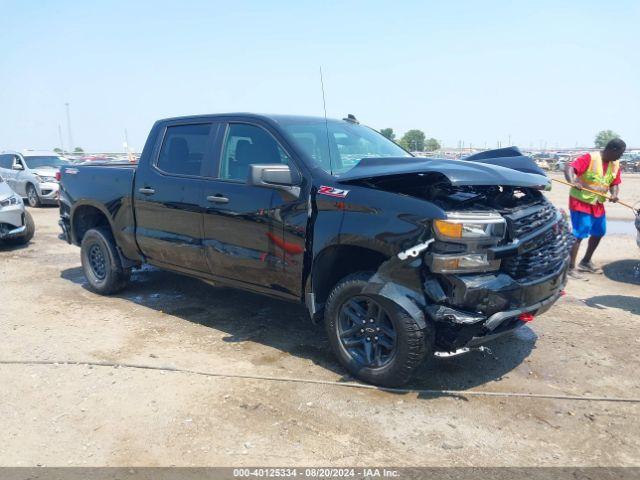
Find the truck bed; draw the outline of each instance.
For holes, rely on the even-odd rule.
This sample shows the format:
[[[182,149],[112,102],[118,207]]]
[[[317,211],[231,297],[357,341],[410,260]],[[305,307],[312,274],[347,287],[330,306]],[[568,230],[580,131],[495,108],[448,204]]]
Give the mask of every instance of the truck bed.
[[[61,170],[61,187],[74,203],[80,200],[89,200],[107,205],[110,210],[114,202],[122,201],[123,197],[131,197],[136,166],[131,164],[117,164],[101,163],[99,164],[82,164],[70,167],[66,167]]]
[[[132,191],[137,164],[117,164],[105,162],[96,162],[65,167],[61,170],[60,189],[60,203],[61,219],[63,224],[71,225],[72,205],[81,204],[83,210],[73,212],[73,215],[86,215],[92,208],[100,210],[112,223],[110,227],[119,244],[133,258],[138,258],[135,240]],[[76,233],[70,230],[66,233],[68,241],[78,244]]]

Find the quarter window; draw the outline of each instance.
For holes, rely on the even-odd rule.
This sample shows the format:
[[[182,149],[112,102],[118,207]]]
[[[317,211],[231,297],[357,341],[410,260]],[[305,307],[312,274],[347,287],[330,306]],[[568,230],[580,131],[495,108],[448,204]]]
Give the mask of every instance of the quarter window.
[[[211,131],[211,124],[192,124],[167,127],[157,164],[158,168],[166,173],[186,175],[200,175],[203,162],[206,152]]]
[[[290,158],[273,137],[265,130],[257,126],[245,124],[230,124],[227,133],[220,166],[220,178],[230,180],[247,181],[251,164],[286,164],[292,167]]]

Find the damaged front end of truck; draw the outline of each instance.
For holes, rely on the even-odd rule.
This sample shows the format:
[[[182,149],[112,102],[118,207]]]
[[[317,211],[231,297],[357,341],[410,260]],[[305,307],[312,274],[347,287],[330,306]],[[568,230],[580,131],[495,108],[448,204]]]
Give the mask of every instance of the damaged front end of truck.
[[[452,352],[479,345],[519,327],[550,308],[563,293],[568,266],[568,258],[573,239],[565,214],[555,208],[543,195],[550,182],[531,160],[513,148],[487,153],[464,161],[406,160],[394,165],[390,159],[363,160],[342,182],[425,201],[440,214],[417,220],[415,211],[408,215],[416,226],[413,237],[403,239],[394,253],[381,264],[362,293],[399,306],[423,328],[429,323],[435,327],[435,351]]]

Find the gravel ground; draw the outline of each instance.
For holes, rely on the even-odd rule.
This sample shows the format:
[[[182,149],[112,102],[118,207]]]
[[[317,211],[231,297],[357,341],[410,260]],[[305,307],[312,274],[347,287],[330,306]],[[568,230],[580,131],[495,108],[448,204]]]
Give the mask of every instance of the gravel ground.
[[[529,397],[456,395],[434,392],[398,393],[274,379],[295,379],[340,382],[350,380],[332,358],[321,330],[309,324],[301,307],[147,268],[136,273],[130,288],[115,297],[100,297],[86,290],[77,248],[59,240],[56,208],[31,209],[38,233],[28,248],[0,249],[0,437],[0,466],[147,466],[262,465],[517,466],[640,466],[640,404]],[[490,345],[491,350],[435,360],[420,370],[410,387],[414,389],[640,398],[640,254],[632,236],[613,234],[605,239],[595,261],[604,267],[604,273],[569,283],[567,294],[551,310],[517,332]],[[626,192],[640,192],[640,178],[628,176],[621,197],[633,200]],[[566,204],[566,187],[556,186],[550,196],[559,204]],[[632,220],[630,213],[615,205],[609,217]],[[151,369],[103,366],[99,362],[155,367]],[[169,369],[197,370],[226,376],[208,376]],[[264,376],[272,379],[245,378],[241,376]]]

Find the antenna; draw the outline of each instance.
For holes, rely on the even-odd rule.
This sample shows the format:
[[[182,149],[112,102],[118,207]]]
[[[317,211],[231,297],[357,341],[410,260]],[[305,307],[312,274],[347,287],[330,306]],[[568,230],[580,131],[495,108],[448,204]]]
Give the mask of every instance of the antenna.
[[[323,78],[322,68],[320,65],[320,77],[322,94],[324,113],[327,144],[329,158],[330,168],[330,172],[333,176],[333,167],[332,163],[331,150],[327,116],[325,94]]]

